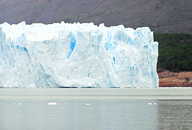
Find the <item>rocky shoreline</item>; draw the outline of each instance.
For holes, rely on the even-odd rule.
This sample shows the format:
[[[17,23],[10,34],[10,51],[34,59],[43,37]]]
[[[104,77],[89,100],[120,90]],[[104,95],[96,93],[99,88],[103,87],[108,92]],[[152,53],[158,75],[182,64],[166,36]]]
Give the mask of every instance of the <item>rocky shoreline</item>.
[[[171,72],[167,70],[162,69],[158,69],[159,83],[159,87],[192,87],[192,72]]]

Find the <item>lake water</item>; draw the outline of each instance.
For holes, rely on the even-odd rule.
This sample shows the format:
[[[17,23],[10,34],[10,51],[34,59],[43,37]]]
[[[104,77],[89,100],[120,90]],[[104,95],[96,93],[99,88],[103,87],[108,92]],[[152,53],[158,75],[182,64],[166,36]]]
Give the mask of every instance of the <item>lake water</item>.
[[[117,89],[0,89],[0,130],[192,130],[192,89],[180,89],[182,88],[174,89],[169,88],[165,89],[122,89]]]

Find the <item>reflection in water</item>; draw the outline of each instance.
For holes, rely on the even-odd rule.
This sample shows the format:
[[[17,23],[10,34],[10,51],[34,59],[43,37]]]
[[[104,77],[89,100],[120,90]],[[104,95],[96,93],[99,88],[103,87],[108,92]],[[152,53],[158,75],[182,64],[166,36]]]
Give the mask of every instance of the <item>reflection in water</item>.
[[[0,99],[0,129],[29,130],[39,129],[44,130],[52,130],[50,129],[58,130],[62,129],[69,130],[158,130],[158,113],[160,114],[162,113],[160,107],[160,112],[158,112],[158,102],[155,100],[121,100],[123,99],[115,100],[91,100],[87,99],[73,100],[60,100],[62,99],[52,101],[48,100],[31,100],[25,99],[21,100],[7,99]],[[57,105],[47,105],[51,102],[57,103]]]
[[[158,112],[159,120],[158,124],[159,130],[191,130],[192,128],[192,115],[191,111],[192,107],[192,101],[190,100],[158,100]]]

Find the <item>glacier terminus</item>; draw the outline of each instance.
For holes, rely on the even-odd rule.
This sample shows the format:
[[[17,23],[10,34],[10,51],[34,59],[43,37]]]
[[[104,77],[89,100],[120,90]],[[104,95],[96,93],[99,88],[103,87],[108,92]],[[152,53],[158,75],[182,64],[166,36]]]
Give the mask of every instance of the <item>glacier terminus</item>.
[[[98,26],[93,23],[74,23],[72,24],[63,22],[45,25],[46,24],[36,23],[28,25],[24,22],[17,24],[12,24],[4,23],[0,25],[0,87],[17,87],[21,88],[52,87],[90,87],[107,88],[118,87],[125,88],[123,87],[138,88],[155,88],[159,87],[159,81],[157,73],[158,43],[154,41],[153,32],[147,27],[143,27],[135,29],[130,28],[126,28],[122,25],[117,26],[105,27],[103,23]]]

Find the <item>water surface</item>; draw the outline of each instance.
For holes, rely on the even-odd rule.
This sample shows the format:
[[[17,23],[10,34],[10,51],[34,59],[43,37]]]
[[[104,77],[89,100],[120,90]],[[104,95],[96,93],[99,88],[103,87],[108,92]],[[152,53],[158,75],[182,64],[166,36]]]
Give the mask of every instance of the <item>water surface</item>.
[[[178,97],[170,92],[170,95],[165,93],[170,90],[158,89],[147,89],[142,90],[138,89],[70,89],[0,89],[0,130],[76,130],[188,130],[192,129],[192,112],[191,114],[192,105],[191,94],[186,90],[178,90]],[[175,99],[178,98],[182,98],[183,96],[188,98],[184,99]],[[169,99],[164,99],[166,97]]]

